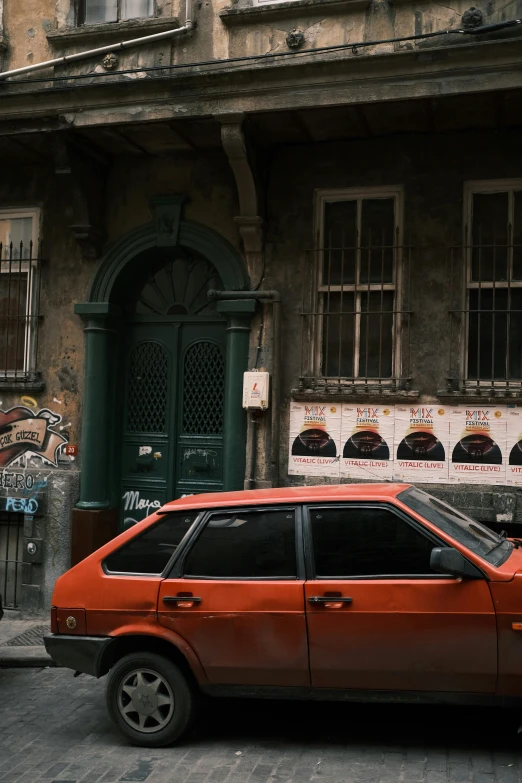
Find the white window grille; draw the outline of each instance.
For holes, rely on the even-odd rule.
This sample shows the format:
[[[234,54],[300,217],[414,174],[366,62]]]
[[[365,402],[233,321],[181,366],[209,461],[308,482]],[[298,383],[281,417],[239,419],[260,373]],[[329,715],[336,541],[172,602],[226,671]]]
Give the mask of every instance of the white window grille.
[[[520,391],[522,384],[522,180],[507,180],[468,182],[464,190],[464,239],[462,247],[453,248],[451,253],[450,282],[456,291],[451,310],[454,333],[451,340],[452,355],[450,360],[453,371],[449,386],[454,390],[473,389],[484,393],[484,386],[493,389],[509,388]],[[463,283],[460,287],[457,283],[459,275]]]
[[[404,308],[406,296],[404,280],[409,278],[410,249],[403,246],[401,237],[402,191],[400,187],[354,189],[339,191],[316,191],[316,214],[315,283],[311,286],[315,291],[309,311],[303,302],[303,355],[307,368],[303,368],[301,381],[304,386],[323,385],[337,384],[341,386],[366,384],[406,388],[408,378],[404,371],[409,348],[400,338],[409,322],[409,314]],[[311,345],[312,356],[307,357],[307,345]]]
[[[40,262],[39,229],[40,215],[39,210],[2,210],[0,217],[0,380],[31,380],[36,372],[36,357],[39,314]]]

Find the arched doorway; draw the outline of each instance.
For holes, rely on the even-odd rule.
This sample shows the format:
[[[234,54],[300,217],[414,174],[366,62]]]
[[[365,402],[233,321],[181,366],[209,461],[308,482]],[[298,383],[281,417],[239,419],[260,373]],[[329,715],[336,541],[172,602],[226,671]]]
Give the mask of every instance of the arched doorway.
[[[224,284],[215,266],[200,253],[176,247],[152,249],[141,253],[133,259],[115,286],[114,299],[121,306],[123,333],[123,369],[120,380],[121,390],[119,396],[124,402],[121,438],[121,482],[122,522],[125,526],[143,518],[167,501],[184,495],[223,489],[223,447],[226,346],[226,319],[207,296],[208,289],[223,289]]]
[[[85,377],[81,445],[81,495],[73,516],[73,528],[81,539],[89,529],[90,551],[105,541],[125,519],[140,519],[165,501],[191,492],[243,489],[246,433],[246,417],[241,406],[242,373],[247,369],[250,322],[255,306],[254,300],[209,303],[208,289],[247,290],[249,282],[241,255],[220,235],[203,225],[180,219],[182,198],[158,199],[155,222],[136,229],[111,247],[100,264],[91,287],[89,300],[74,307],[85,323]],[[87,543],[77,547],[78,556],[86,554]]]

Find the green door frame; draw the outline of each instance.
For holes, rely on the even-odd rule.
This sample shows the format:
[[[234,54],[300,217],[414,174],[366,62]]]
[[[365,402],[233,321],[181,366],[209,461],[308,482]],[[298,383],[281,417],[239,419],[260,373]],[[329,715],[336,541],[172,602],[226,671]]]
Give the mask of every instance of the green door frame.
[[[81,490],[76,515],[86,512],[97,512],[106,520],[108,510],[117,509],[120,501],[118,461],[117,379],[116,369],[123,321],[121,310],[112,300],[116,283],[131,261],[144,251],[157,247],[178,246],[201,253],[216,267],[227,290],[248,290],[249,282],[245,264],[240,254],[226,239],[205,225],[180,219],[183,197],[175,196],[155,200],[156,221],[134,230],[112,245],[101,262],[92,283],[88,301],[75,305],[74,311],[85,322],[85,386],[83,404],[81,454]],[[227,347],[225,403],[224,490],[242,489],[244,485],[246,450],[246,415],[242,408],[242,376],[248,365],[250,322],[257,303],[249,299],[240,302],[220,302],[219,312],[227,319]],[[97,543],[111,536],[91,534]],[[78,545],[76,549],[79,554],[82,547]]]

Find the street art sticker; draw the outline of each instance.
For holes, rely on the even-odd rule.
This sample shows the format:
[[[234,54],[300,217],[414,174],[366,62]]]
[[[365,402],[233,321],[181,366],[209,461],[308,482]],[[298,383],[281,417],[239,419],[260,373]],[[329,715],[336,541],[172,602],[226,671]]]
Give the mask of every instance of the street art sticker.
[[[506,484],[513,485],[522,485],[522,408],[508,408],[506,414],[506,425],[507,433],[504,460],[506,467]]]
[[[449,470],[450,481],[457,483],[503,484],[506,480],[506,467],[505,463],[507,440],[507,410],[505,406],[478,407],[466,406],[457,406],[451,410],[450,417],[451,455]]]
[[[289,475],[298,475],[339,477],[341,444],[341,406],[328,404],[309,404],[292,402],[290,413],[290,438]]]
[[[6,411],[0,410],[0,469],[11,465],[21,457],[25,455],[39,458],[45,463],[56,466],[59,453],[67,442],[67,438],[61,432],[56,432],[54,428],[58,426],[62,420],[62,416],[54,413],[47,409],[42,409],[36,414],[34,410],[24,407],[18,406]]]
[[[402,481],[444,483],[448,481],[449,418],[448,409],[443,406],[435,404],[423,405],[415,404],[407,407],[395,406],[395,478]]]
[[[373,405],[368,406],[343,404],[342,409],[341,438],[342,452],[340,463],[340,475],[344,477],[371,480],[393,480],[394,462],[394,407]]]

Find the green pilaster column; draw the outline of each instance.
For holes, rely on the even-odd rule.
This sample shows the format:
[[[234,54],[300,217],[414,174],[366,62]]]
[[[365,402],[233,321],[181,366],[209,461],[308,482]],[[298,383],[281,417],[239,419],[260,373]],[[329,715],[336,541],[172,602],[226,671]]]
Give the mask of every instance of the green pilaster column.
[[[121,309],[109,303],[83,303],[75,305],[75,313],[80,315],[85,324],[85,379],[81,439],[81,483],[80,500],[76,508],[94,511],[106,509],[111,506],[110,498],[111,494],[114,411],[114,372],[116,353],[116,340],[117,324]]]
[[[243,386],[243,374],[248,368],[250,332],[250,321],[256,307],[256,300],[225,300],[217,302],[217,310],[227,316],[227,348],[225,382],[224,445],[223,481],[225,490],[242,490],[244,486],[246,459],[247,415],[242,406]]]

